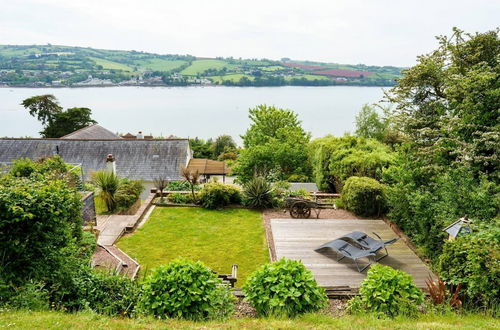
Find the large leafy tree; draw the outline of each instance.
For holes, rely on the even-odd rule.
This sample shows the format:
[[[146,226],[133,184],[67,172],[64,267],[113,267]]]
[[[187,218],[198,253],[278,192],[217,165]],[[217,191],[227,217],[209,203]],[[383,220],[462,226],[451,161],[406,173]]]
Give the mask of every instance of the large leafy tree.
[[[230,152],[235,150],[237,146],[233,139],[230,135],[222,135],[217,137],[213,143],[213,158],[216,159],[223,153],[226,152]]]
[[[255,175],[263,176],[272,180],[285,180],[294,175],[305,177],[310,176],[310,167],[307,156],[307,146],[311,136],[303,129],[296,113],[290,110],[281,109],[273,106],[260,105],[255,108],[249,110],[249,117],[252,122],[251,126],[242,137],[245,147],[240,156],[235,171],[239,178],[244,182],[248,181]]]
[[[407,136],[415,148],[415,155],[426,161],[428,165],[448,165],[455,162],[468,162],[477,171],[490,173],[499,167],[499,157],[497,152],[500,141],[500,42],[497,30],[484,33],[467,34],[455,28],[450,38],[444,36],[438,37],[440,47],[430,54],[419,56],[417,65],[406,70],[396,86],[387,94],[387,99],[396,105],[393,118],[403,134]]]
[[[422,252],[432,257],[440,254],[443,243],[443,228],[466,214],[474,220],[488,222],[498,214],[499,182],[500,108],[500,42],[497,30],[469,35],[455,28],[451,37],[439,37],[439,47],[431,53],[419,57],[416,65],[406,70],[396,86],[388,92],[387,99],[395,105],[392,120],[405,138],[395,165],[384,173],[384,179],[389,185],[388,197],[391,210],[389,215],[421,248]]]
[[[64,111],[58,102],[54,95],[47,94],[45,95],[35,96],[25,99],[21,104],[27,109],[32,116],[36,116],[39,121],[44,125],[44,129],[40,133],[43,137],[50,138],[57,138],[93,124],[98,123],[91,118],[91,110],[87,108],[71,108]]]

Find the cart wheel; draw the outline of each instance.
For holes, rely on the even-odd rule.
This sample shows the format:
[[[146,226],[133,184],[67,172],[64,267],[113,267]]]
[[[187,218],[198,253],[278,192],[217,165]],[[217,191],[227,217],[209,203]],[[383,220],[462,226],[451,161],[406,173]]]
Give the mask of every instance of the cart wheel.
[[[294,202],[290,209],[290,214],[292,218],[309,218],[311,214],[311,209],[307,203],[302,201]]]

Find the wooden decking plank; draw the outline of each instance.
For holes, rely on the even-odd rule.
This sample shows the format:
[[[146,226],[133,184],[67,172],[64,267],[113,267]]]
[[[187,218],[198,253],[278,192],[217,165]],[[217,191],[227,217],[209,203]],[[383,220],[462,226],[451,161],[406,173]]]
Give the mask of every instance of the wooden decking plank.
[[[337,255],[331,251],[314,252],[314,249],[327,242],[353,231],[362,231],[370,235],[375,232],[385,240],[397,237],[396,233],[382,220],[356,220],[322,219],[318,220],[298,219],[271,219],[271,225],[277,258],[285,257],[290,259],[301,260],[307,268],[311,270],[319,284],[324,287],[339,286],[345,288],[337,291],[347,294],[355,293],[366,275],[366,271],[359,273],[353,260],[345,258],[337,262]],[[434,276],[430,270],[402,240],[388,246],[389,255],[378,262],[402,270],[413,276],[418,287],[425,288],[425,281],[429,275]],[[367,265],[367,258],[359,259],[359,265]],[[351,290],[345,290],[346,285]]]

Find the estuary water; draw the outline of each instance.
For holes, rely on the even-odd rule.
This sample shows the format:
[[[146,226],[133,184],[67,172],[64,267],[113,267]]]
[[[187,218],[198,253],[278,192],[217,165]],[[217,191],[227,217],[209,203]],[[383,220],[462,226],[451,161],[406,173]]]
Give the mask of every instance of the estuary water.
[[[0,88],[0,137],[39,137],[40,123],[25,110],[20,104],[23,99],[31,96],[45,94],[54,94],[64,108],[77,107],[86,107],[92,109],[93,117],[102,126],[114,132],[135,134],[139,131],[156,136],[200,137],[205,139],[225,134],[233,136],[237,142],[241,142],[240,136],[249,127],[248,109],[260,104],[272,105],[293,110],[297,113],[305,129],[315,138],[330,134],[339,136],[355,130],[355,116],[364,104],[377,102],[382,98],[383,90],[379,87],[358,87],[344,86],[310,87],[287,86],[283,87],[120,87],[72,88]]]

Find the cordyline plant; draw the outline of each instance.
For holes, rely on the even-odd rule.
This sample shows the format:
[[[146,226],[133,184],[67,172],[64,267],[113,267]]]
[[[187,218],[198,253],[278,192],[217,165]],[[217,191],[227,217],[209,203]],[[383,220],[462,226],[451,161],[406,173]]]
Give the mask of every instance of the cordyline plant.
[[[165,175],[161,175],[154,179],[154,184],[156,189],[160,191],[160,202],[163,203],[164,199],[164,197],[163,192],[168,185],[169,184],[169,180],[167,179]]]
[[[118,190],[120,186],[120,180],[115,173],[103,170],[93,173],[92,178],[92,183],[96,186],[97,190],[97,195],[102,198],[106,206],[108,211],[112,212],[116,209],[116,204],[115,195]]]
[[[189,183],[191,189],[193,202],[196,202],[196,198],[194,190],[194,188],[199,182],[199,178],[200,176],[198,170],[194,171],[192,171],[188,168],[186,167],[182,167],[181,170],[181,175],[184,177],[185,181]]]

